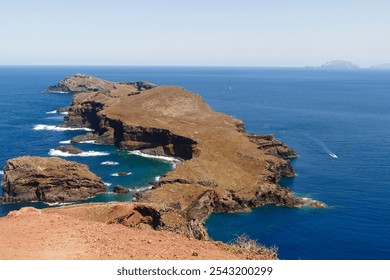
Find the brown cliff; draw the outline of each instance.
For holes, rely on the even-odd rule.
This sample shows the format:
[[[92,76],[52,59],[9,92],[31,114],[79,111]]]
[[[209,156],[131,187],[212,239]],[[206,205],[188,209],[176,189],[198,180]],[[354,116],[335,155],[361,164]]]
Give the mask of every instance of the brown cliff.
[[[106,190],[106,187],[102,180],[90,171],[86,165],[54,157],[49,158],[24,156],[8,160],[4,169],[4,173],[2,181],[3,197],[3,202],[20,202],[39,201],[51,203],[60,202],[67,202],[83,200],[98,193]]]

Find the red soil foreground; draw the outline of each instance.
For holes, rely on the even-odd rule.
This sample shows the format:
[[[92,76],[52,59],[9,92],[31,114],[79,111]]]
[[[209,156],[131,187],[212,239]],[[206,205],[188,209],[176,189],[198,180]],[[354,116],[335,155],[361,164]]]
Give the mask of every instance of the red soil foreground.
[[[175,260],[200,259],[245,259],[244,255],[236,255],[221,248],[211,241],[201,241],[187,238],[182,235],[166,231],[157,231],[150,229],[142,229],[130,228],[117,224],[109,224],[82,219],[68,214],[56,213],[56,211],[43,211],[28,207],[20,210],[11,212],[8,216],[0,219],[0,259],[4,260],[15,259],[68,259],[83,260],[136,259],[154,260],[165,259]]]

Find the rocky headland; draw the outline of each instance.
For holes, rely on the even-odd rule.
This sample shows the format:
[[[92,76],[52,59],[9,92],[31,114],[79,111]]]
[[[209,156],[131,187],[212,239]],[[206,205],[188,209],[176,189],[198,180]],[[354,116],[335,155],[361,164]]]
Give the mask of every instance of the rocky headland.
[[[277,183],[282,176],[289,177],[296,175],[288,158],[297,157],[296,153],[271,135],[265,136],[247,133],[242,121],[211,109],[200,96],[177,86],[155,86],[145,82],[131,83],[117,83],[101,80],[97,78],[79,74],[69,78],[46,90],[53,91],[80,92],[75,94],[64,118],[64,127],[90,127],[96,132],[74,140],[75,142],[92,139],[101,143],[113,144],[122,149],[131,151],[136,150],[150,154],[174,157],[181,161],[174,170],[161,177],[151,190],[136,193],[135,198],[138,203],[153,203],[153,208],[160,214],[158,228],[171,230],[199,239],[207,239],[208,235],[204,227],[204,220],[213,212],[227,212],[248,211],[252,208],[272,204],[287,207],[301,207],[306,205],[314,207],[325,207],[321,202],[295,197],[290,189],[281,186]]]
[[[24,156],[8,160],[4,169],[4,174],[2,180],[2,189],[3,193],[2,202],[26,202],[37,201],[49,203],[63,203],[84,200],[100,192],[104,192],[106,187],[102,180],[89,170],[86,165],[54,157],[49,158]]]

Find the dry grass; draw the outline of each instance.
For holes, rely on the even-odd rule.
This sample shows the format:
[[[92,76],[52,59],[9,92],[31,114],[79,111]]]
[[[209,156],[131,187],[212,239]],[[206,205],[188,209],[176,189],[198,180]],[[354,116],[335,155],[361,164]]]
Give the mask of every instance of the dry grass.
[[[278,259],[277,252],[279,247],[273,246],[269,248],[263,245],[258,243],[257,240],[250,239],[248,235],[243,234],[236,237],[234,241],[227,244],[221,242],[217,242],[217,245],[235,254],[244,256],[243,258],[251,260],[274,260]]]

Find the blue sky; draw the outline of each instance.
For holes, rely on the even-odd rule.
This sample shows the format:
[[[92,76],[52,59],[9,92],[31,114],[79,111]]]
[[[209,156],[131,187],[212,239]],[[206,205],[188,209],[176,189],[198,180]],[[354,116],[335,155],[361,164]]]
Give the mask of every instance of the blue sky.
[[[217,66],[295,66],[318,65],[328,60],[339,59],[350,60],[361,66],[390,62],[390,1],[373,0],[369,1],[349,0],[329,1],[315,0],[276,0],[270,1],[256,0],[199,0],[195,1],[177,0],[127,0],[96,1],[84,0],[51,1],[45,0],[0,0],[0,64],[5,65],[15,64],[28,65],[194,65]]]

